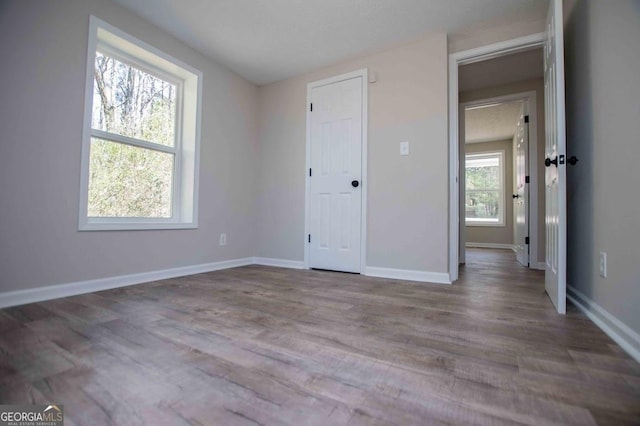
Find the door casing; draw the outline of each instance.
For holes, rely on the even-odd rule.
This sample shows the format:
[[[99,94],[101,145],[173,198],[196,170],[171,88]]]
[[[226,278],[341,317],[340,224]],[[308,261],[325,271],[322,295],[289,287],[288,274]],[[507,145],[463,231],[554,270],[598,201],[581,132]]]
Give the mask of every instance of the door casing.
[[[368,119],[368,69],[364,68],[351,72],[316,81],[307,84],[306,121],[306,159],[304,172],[305,176],[305,229],[303,242],[304,246],[304,269],[310,269],[310,254],[308,236],[310,233],[310,203],[311,199],[310,194],[311,185],[309,171],[311,164],[311,120],[312,114],[310,110],[310,105],[312,101],[312,92],[314,88],[354,78],[361,77],[362,85],[362,151],[361,156],[362,166],[360,187],[362,192],[362,196],[361,201],[362,205],[361,210],[360,269],[360,273],[364,274],[366,270],[366,265],[367,203],[368,181],[367,169]]]
[[[449,54],[449,184],[449,253],[448,257],[450,282],[458,280],[459,256],[459,163],[459,122],[458,67],[461,65],[490,59],[543,46],[546,40],[546,33],[543,32],[459,52]]]

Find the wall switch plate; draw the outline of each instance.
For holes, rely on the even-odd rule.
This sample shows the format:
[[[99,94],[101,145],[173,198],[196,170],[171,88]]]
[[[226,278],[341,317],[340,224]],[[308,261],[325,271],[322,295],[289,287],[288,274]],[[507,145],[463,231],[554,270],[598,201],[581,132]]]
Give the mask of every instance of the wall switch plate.
[[[409,155],[409,142],[407,141],[403,141],[401,142],[400,143],[400,155],[403,156]]]
[[[599,255],[599,270],[600,276],[606,278],[607,276],[607,254],[604,252],[600,252]]]
[[[227,243],[227,237],[226,233],[221,233],[220,236],[219,241],[219,245],[221,246],[225,246]]]

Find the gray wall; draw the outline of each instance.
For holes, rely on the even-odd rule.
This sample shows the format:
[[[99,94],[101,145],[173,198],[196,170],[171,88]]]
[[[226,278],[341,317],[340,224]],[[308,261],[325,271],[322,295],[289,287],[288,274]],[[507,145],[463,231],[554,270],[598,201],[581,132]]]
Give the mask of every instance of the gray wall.
[[[469,154],[487,152],[504,151],[504,155],[505,169],[504,173],[505,183],[505,197],[504,201],[505,213],[505,222],[504,226],[465,226],[466,241],[477,243],[513,244],[514,238],[513,215],[513,201],[511,196],[513,193],[513,139],[500,141],[479,143],[469,143],[465,145],[465,154]]]
[[[438,34],[406,45],[353,60],[260,88],[260,174],[258,190],[259,198],[259,235],[258,256],[302,261],[304,256],[304,225],[306,110],[306,83],[367,67],[378,75],[378,82],[369,85],[368,169],[369,179],[364,184],[368,193],[367,266],[373,266],[445,273],[448,269],[448,229],[447,42],[445,34]],[[411,155],[404,157],[399,156],[399,141],[409,140]]]
[[[0,6],[0,51],[3,55],[0,70],[0,91],[2,98],[0,113],[0,198],[2,219],[0,223],[0,292],[177,267],[252,256],[256,231],[254,223],[257,138],[257,88],[117,5],[105,0],[25,1],[3,2]],[[197,230],[78,232],[78,205],[80,174],[80,158],[89,17],[91,13],[130,34],[201,70],[204,74],[199,221]],[[228,247],[218,247],[218,236],[222,231],[228,234]]]
[[[568,156],[575,155],[580,159],[577,166],[568,168],[568,253],[567,280],[569,284],[640,334],[640,249],[640,202],[638,198],[640,147],[640,48],[640,1],[621,0],[608,2],[583,0],[565,2],[565,46]],[[608,253],[608,278],[599,276],[598,256],[600,251]]]
[[[449,36],[448,41],[448,50],[450,53],[462,51],[503,41],[517,38],[537,33],[541,33],[545,31],[546,23],[545,16],[532,15],[523,17],[516,21],[511,20],[508,22],[489,22],[477,23],[471,27],[461,31],[457,31],[455,35]]]

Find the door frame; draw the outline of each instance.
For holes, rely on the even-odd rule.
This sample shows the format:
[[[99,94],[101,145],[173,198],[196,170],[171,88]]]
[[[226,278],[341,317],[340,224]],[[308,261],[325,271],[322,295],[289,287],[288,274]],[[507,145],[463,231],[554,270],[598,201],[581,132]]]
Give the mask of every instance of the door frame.
[[[339,75],[308,83],[307,87],[306,118],[306,144],[305,179],[305,213],[304,226],[305,230],[304,235],[304,269],[310,269],[310,247],[307,236],[310,234],[310,193],[311,185],[309,171],[311,164],[311,115],[310,106],[312,98],[312,90],[315,88],[354,78],[361,77],[362,85],[362,124],[361,181],[360,185],[361,191],[361,217],[360,224],[361,228],[360,249],[360,273],[364,274],[366,266],[367,197],[368,188],[367,169],[368,135],[367,131],[368,127],[368,69],[364,68],[355,71]]]
[[[546,40],[546,34],[543,32],[467,50],[449,54],[449,94],[448,98],[449,104],[449,270],[450,282],[458,280],[459,258],[459,136],[458,132],[459,120],[458,69],[460,65],[478,62],[542,46]]]
[[[478,100],[460,103],[460,110],[463,111],[468,107],[472,107],[521,101],[525,103],[528,112],[529,120],[529,136],[527,157],[526,160],[528,164],[530,181],[529,186],[529,200],[528,204],[529,214],[528,219],[529,238],[530,242],[529,247],[529,268],[534,269],[540,269],[544,270],[544,262],[539,262],[538,255],[538,168],[538,134],[537,125],[538,121],[537,112],[537,96],[536,91],[527,91],[495,97],[478,99]],[[459,236],[459,246],[462,250],[462,233]],[[463,212],[459,210],[461,224],[463,220]],[[459,145],[464,145],[461,140]],[[458,189],[462,194],[462,188]]]

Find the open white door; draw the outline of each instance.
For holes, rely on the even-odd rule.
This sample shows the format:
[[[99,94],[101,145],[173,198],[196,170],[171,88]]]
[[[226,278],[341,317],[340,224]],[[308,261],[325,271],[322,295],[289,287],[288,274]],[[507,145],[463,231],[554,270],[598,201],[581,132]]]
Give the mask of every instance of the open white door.
[[[529,183],[527,182],[528,170],[528,158],[527,156],[529,139],[528,134],[528,116],[524,111],[525,106],[522,102],[516,130],[514,151],[515,161],[514,167],[515,173],[515,178],[513,199],[514,217],[514,238],[517,260],[524,266],[529,267],[529,210],[528,206],[529,202]]]
[[[562,0],[551,0],[547,20],[547,39],[544,51],[545,115],[546,132],[545,145],[545,182],[546,204],[545,213],[546,245],[545,289],[560,315],[566,313],[566,164],[565,103]]]

